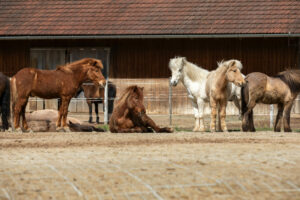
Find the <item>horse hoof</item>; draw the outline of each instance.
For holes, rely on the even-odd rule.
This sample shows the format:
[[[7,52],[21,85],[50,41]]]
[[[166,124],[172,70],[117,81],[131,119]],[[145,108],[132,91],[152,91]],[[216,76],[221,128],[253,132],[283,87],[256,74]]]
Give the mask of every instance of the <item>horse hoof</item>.
[[[20,127],[16,129],[15,128],[15,132],[19,133],[23,133],[22,129]]]
[[[70,128],[69,127],[65,127],[63,128],[65,132],[71,132]]]
[[[205,128],[201,128],[200,127],[199,132],[205,132]]]
[[[23,132],[29,133],[33,133],[33,130],[30,128],[27,129]]]
[[[57,127],[56,130],[58,132],[64,132],[64,129],[61,127]]]

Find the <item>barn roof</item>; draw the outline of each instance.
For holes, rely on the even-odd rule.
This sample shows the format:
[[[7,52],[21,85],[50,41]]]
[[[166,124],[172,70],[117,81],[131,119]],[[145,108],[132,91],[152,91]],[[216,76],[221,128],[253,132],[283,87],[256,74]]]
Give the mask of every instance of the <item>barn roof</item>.
[[[258,34],[300,34],[300,0],[242,0],[238,1],[234,0],[84,0],[53,0],[49,1],[41,0],[10,0],[8,1],[0,1],[0,37],[15,36],[122,36],[155,35],[159,36],[168,35],[224,35],[231,34],[235,35]]]

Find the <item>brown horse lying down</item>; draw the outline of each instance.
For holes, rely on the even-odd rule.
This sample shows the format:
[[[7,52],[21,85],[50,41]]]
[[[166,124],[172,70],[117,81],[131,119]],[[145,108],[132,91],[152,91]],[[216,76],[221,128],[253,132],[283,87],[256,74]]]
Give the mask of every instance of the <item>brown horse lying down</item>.
[[[113,133],[127,133],[140,132],[142,133],[153,132],[153,130],[156,132],[165,132],[169,133],[173,131],[167,127],[162,128],[158,127],[151,118],[147,116],[145,108],[143,104],[143,88],[134,85],[128,87],[120,98],[116,105],[114,109],[109,123],[110,131]]]
[[[31,113],[26,114],[26,118],[28,119],[28,124],[34,132],[55,132],[56,130],[56,123],[58,116],[58,111],[49,109],[45,109],[47,110],[41,110],[35,111]],[[67,121],[70,123],[68,125],[71,131],[76,132],[90,132],[95,131],[100,132],[104,132],[104,130],[99,128],[96,128],[92,126],[83,125],[81,121],[75,118],[69,117],[67,117]]]

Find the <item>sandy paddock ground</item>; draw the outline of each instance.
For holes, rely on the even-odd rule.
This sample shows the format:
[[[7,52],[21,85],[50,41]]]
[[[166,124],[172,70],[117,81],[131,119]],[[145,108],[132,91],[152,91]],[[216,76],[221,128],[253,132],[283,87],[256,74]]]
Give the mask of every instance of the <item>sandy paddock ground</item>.
[[[170,134],[122,134],[100,133],[26,133],[20,134],[0,133],[0,199],[300,199],[300,133],[278,133],[268,132],[246,133],[235,132],[227,133],[201,133],[181,132]]]

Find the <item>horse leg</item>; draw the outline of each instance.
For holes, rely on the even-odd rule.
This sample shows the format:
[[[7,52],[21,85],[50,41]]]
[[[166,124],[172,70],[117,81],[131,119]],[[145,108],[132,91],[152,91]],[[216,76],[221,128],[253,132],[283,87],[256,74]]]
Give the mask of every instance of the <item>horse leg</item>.
[[[199,127],[199,114],[198,107],[197,103],[193,100],[192,99],[192,103],[195,119],[195,123],[193,131],[195,132],[198,131]]]
[[[220,105],[218,106],[217,107],[217,113],[218,123],[217,121],[218,125],[218,130],[216,130],[222,132],[221,119],[220,111],[221,107]]]
[[[228,131],[225,119],[226,117],[226,113],[227,99],[225,99],[221,101],[219,107],[220,112],[219,112],[221,124],[221,131],[227,132]]]
[[[63,111],[63,103],[61,103],[61,104],[58,111],[58,117],[56,123],[56,130],[59,130],[61,126],[61,123]]]
[[[278,110],[275,123],[274,127],[274,131],[276,132],[280,132],[281,130],[281,124],[283,113],[283,104],[281,103],[279,103],[277,107],[278,107]]]
[[[210,100],[211,112],[211,117],[210,130],[211,132],[215,132],[216,130],[216,121],[217,107],[217,103],[211,96]]]
[[[284,131],[287,132],[292,132],[291,128],[290,127],[290,114],[293,103],[293,101],[291,101],[287,103],[284,108],[283,115],[283,119]]]
[[[91,101],[87,100],[87,102],[89,110],[89,123],[92,123],[92,105]]]
[[[233,99],[234,105],[238,108],[239,114],[239,119],[241,120],[242,119],[242,115],[241,108],[239,100],[236,96],[232,97],[235,99]]]
[[[251,100],[248,104],[247,106],[247,110],[248,111],[244,112],[242,122],[242,127],[243,131],[247,131],[246,132],[250,130],[251,132],[255,132],[255,129],[253,119],[253,108],[254,108],[256,104],[255,101]]]
[[[96,123],[99,124],[100,123],[99,119],[98,110],[98,102],[96,102],[94,103],[95,107],[96,119]]]
[[[205,132],[204,117],[204,113],[205,103],[202,99],[198,99],[197,101],[198,107],[198,112],[199,120],[198,125],[199,123],[199,129],[197,129],[201,132]]]
[[[63,109],[62,120],[62,126],[64,129],[64,130],[69,132],[70,130],[67,124],[67,119],[68,109],[69,103],[71,99],[72,98],[65,98],[61,101],[63,102],[62,105]]]
[[[7,117],[3,112],[3,110],[1,114],[2,122],[2,131],[4,131],[8,129],[9,127],[9,125]]]
[[[21,115],[23,105],[26,104],[27,100],[26,98],[21,98],[17,101],[16,102],[14,108],[14,125],[15,129],[17,132],[22,131],[19,124],[20,124],[20,113]]]
[[[29,127],[27,123],[26,117],[25,116],[26,110],[26,106],[28,101],[26,101],[26,102],[22,107],[21,111],[22,121],[22,125],[24,129],[24,130],[29,131]]]

